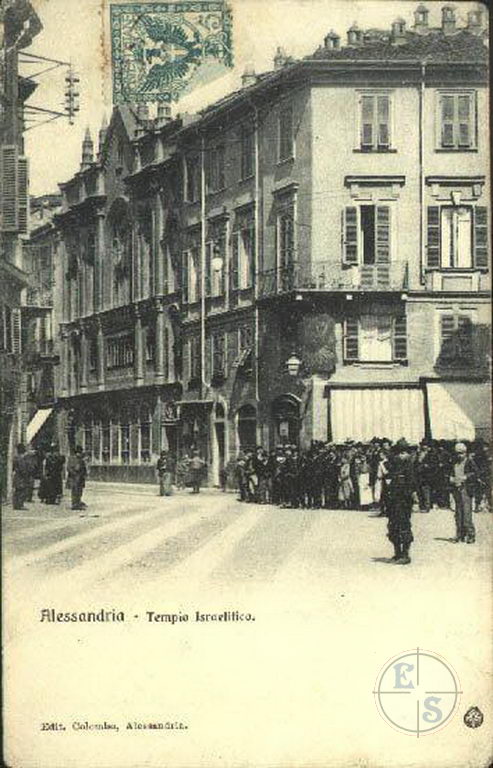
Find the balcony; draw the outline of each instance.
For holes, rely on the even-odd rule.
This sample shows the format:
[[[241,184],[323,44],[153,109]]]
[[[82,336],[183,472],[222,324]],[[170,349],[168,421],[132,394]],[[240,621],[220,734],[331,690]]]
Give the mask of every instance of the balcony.
[[[27,309],[38,310],[48,310],[53,308],[53,292],[51,288],[42,289],[36,288],[27,288],[25,301],[23,307]]]
[[[408,263],[401,261],[394,261],[389,264],[381,264],[346,266],[337,263],[326,261],[317,261],[307,264],[295,264],[285,268],[269,270],[259,274],[259,297],[263,298],[295,292],[381,292],[399,292],[408,289]]]

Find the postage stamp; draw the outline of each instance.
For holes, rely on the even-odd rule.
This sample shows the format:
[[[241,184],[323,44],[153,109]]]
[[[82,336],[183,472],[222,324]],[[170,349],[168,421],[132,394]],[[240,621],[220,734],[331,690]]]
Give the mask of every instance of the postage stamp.
[[[224,74],[227,68],[233,67],[232,14],[230,6],[222,0],[211,2],[205,0],[197,2],[147,2],[110,5],[110,15],[114,103],[141,102],[173,102],[195,88]]]

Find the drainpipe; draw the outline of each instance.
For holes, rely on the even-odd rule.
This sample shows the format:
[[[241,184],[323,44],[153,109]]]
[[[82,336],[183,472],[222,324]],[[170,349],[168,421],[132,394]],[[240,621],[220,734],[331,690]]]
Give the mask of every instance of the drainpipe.
[[[260,218],[259,211],[260,184],[259,179],[259,147],[258,124],[258,107],[253,103],[254,115],[254,266],[254,357],[255,395],[257,403],[259,400],[259,310],[258,306],[259,288],[258,284],[259,280],[259,222]]]
[[[424,284],[425,276],[425,266],[426,262],[425,245],[426,240],[424,206],[425,197],[424,174],[424,108],[425,86],[425,62],[421,62],[421,78],[419,92],[419,173],[419,192],[420,214],[420,273],[419,280],[420,284]]]
[[[201,399],[205,399],[206,393],[206,375],[205,371],[206,343],[206,307],[205,288],[206,282],[205,277],[206,255],[206,199],[205,170],[205,140],[202,134],[201,141],[200,157],[201,181],[201,239],[200,262],[200,337],[201,359]]]

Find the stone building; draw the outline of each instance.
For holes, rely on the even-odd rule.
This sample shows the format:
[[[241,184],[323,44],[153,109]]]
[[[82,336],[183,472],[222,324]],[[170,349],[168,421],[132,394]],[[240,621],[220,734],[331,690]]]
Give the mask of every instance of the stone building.
[[[149,478],[159,449],[168,446],[179,453],[197,446],[208,462],[211,483],[217,483],[220,469],[242,446],[320,440],[368,439],[377,435],[418,441],[424,436],[465,438],[486,434],[488,422],[489,222],[487,107],[487,51],[481,10],[469,10],[467,26],[458,28],[453,8],[443,6],[441,27],[429,27],[427,8],[419,5],[411,28],[400,18],[387,30],[348,29],[346,44],[331,30],[314,54],[297,61],[278,50],[273,71],[259,75],[246,70],[241,88],[197,114],[171,120],[163,109],[151,120],[145,108],[117,108],[100,139],[97,158],[87,136],[80,173],[63,186],[64,209],[58,219],[67,279],[64,303],[61,405],[68,439],[81,441],[93,457],[93,477]]]

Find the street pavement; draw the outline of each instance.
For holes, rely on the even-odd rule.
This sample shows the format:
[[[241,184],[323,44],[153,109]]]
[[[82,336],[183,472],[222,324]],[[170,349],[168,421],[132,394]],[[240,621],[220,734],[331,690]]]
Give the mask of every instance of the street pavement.
[[[198,496],[184,491],[160,499],[156,487],[89,483],[85,493],[87,511],[72,511],[67,497],[59,507],[32,503],[25,511],[3,510],[3,567],[7,698],[15,682],[16,703],[11,716],[33,723],[52,718],[186,718],[192,740],[174,737],[171,753],[150,738],[125,743],[120,766],[190,766],[198,764],[197,743],[207,756],[209,766],[364,765],[370,768],[391,765],[447,767],[486,764],[491,728],[468,730],[461,719],[469,706],[478,705],[491,723],[491,561],[493,514],[476,513],[477,543],[454,544],[453,512],[443,509],[413,516],[412,564],[403,567],[390,562],[392,548],[386,537],[386,519],[361,510],[297,510],[237,502],[235,493],[204,489]],[[426,738],[413,739],[394,730],[378,715],[372,693],[378,671],[390,657],[417,646],[439,653],[456,669],[463,691],[460,712],[448,727]],[[21,768],[65,768],[73,763],[73,741],[37,737],[27,727],[25,736],[35,751]],[[125,610],[125,625],[51,624],[39,620],[43,607],[58,611]],[[89,766],[116,764],[113,741],[91,734],[80,740],[80,758]],[[195,612],[250,611],[253,622],[214,624],[192,623]],[[166,624],[148,622],[147,611],[190,615],[188,623]]]

